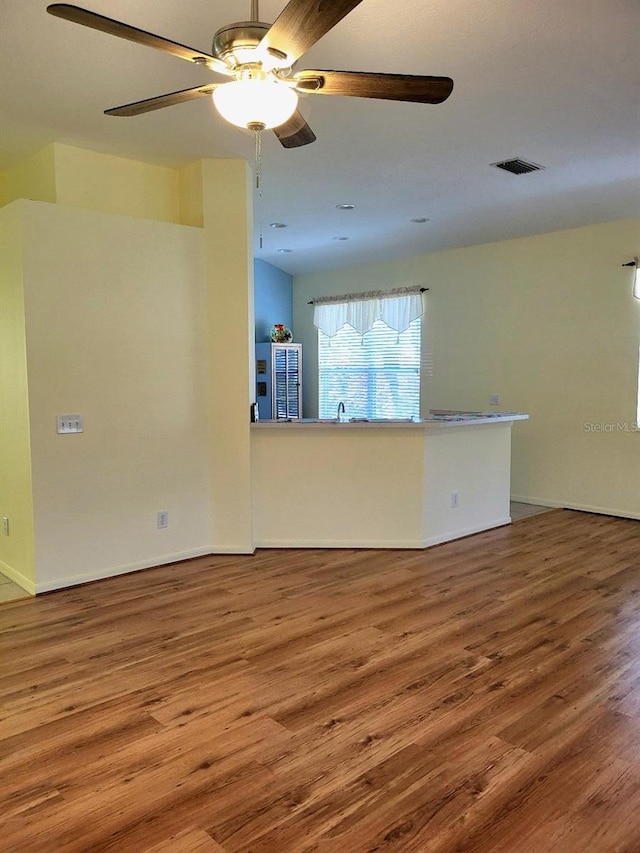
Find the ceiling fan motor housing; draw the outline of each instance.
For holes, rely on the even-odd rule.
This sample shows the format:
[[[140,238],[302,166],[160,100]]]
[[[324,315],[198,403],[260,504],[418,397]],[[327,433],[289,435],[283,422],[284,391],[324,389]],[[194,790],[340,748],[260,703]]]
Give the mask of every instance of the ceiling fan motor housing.
[[[251,51],[256,49],[270,28],[269,24],[258,22],[241,22],[225,26],[216,32],[213,38],[212,55],[222,60],[232,67],[240,65],[247,61],[245,51]]]

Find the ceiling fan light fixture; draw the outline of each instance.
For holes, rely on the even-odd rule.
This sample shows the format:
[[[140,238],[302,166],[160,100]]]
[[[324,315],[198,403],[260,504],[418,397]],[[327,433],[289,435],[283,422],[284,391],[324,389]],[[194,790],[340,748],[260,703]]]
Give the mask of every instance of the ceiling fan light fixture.
[[[288,86],[274,79],[265,79],[245,78],[218,86],[213,92],[212,97],[217,110],[229,122],[244,129],[254,129],[259,126],[262,130],[277,127],[287,121],[295,112],[298,102],[298,94]]]

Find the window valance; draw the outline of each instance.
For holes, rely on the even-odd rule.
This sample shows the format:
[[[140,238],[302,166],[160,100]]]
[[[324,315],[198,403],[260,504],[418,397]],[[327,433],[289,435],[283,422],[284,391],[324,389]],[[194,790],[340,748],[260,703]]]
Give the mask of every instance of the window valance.
[[[337,296],[320,297],[313,300],[314,310],[314,325],[331,338],[346,324],[351,326],[362,336],[371,329],[376,321],[380,320],[392,329],[400,333],[406,330],[412,321],[423,315],[423,304],[422,293],[427,289],[416,286],[383,291],[375,291]]]

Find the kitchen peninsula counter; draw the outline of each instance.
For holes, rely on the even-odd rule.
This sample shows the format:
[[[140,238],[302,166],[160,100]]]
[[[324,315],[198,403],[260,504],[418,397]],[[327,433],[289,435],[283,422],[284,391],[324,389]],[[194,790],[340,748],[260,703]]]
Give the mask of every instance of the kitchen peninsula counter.
[[[518,420],[527,420],[529,415],[522,413],[461,412],[448,412],[434,413],[429,417],[420,419],[351,418],[342,420],[332,419],[309,418],[280,420],[264,420],[252,425],[259,428],[302,427],[332,427],[399,428],[441,429],[455,426],[476,425],[486,423],[512,422]]]
[[[334,420],[262,421],[251,426],[253,495],[254,541],[256,547],[422,548],[509,523],[511,432],[513,422],[527,419],[527,414],[440,411],[420,420],[375,420],[339,422]]]

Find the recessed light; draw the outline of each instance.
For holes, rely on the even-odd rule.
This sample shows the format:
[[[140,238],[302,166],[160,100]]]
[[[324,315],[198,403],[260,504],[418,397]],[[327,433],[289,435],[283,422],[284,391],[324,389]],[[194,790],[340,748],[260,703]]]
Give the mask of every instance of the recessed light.
[[[282,229],[287,227],[288,226],[284,223],[277,222],[274,222],[270,223],[269,227],[275,229]]]
[[[292,253],[293,251],[292,249],[284,248],[276,249],[277,253],[284,254]]]
[[[333,239],[335,241],[348,241],[350,238],[346,236],[334,236]]]
[[[345,203],[344,204],[340,204],[336,205],[336,209],[343,210],[351,210],[355,209],[355,204]]]
[[[421,224],[431,221],[427,218],[423,217],[415,217],[417,218],[412,218],[410,221],[417,224]]]

